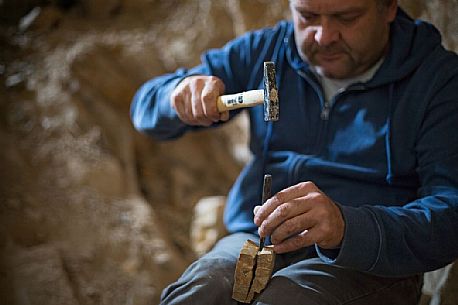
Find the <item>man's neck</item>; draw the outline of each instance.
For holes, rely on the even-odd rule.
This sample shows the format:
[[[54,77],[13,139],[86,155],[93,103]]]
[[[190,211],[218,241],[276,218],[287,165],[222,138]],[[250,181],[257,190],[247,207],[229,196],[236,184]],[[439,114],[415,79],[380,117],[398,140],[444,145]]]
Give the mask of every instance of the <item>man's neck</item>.
[[[312,71],[317,77],[320,81],[324,92],[325,97],[327,101],[331,101],[336,94],[346,90],[351,84],[358,83],[364,83],[371,80],[384,61],[385,57],[383,56],[371,67],[363,73],[357,76],[349,78],[341,79],[334,79],[323,76],[317,73],[317,72],[312,66],[311,69]]]

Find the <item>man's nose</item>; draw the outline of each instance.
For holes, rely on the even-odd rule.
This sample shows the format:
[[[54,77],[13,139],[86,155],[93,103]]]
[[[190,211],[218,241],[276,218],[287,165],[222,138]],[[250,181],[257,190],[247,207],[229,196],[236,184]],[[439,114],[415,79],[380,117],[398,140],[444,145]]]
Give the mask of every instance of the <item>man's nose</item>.
[[[333,23],[328,20],[324,19],[325,20],[322,20],[321,24],[316,27],[314,38],[318,45],[323,46],[328,46],[335,42],[339,40],[340,34],[339,30],[335,26]]]

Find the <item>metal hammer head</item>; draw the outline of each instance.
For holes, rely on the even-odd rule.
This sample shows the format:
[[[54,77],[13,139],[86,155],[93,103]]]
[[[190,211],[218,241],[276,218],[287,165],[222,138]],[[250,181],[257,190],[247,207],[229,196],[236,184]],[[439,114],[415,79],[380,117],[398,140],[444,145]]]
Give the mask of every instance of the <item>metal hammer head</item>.
[[[275,66],[274,62],[264,62],[264,121],[278,121],[279,117],[279,106],[278,93],[276,83],[276,79]]]

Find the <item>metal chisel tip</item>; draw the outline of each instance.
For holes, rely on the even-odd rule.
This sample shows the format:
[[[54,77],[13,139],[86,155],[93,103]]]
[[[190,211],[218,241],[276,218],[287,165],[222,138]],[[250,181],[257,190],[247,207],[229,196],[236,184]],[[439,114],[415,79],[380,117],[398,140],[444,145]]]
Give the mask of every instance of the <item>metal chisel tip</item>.
[[[265,203],[271,196],[271,190],[272,180],[272,176],[269,174],[265,174],[264,176],[263,187],[262,196],[262,200],[261,205]],[[265,239],[266,238],[262,237],[260,239],[260,243],[259,247],[261,251],[264,246],[265,240]]]

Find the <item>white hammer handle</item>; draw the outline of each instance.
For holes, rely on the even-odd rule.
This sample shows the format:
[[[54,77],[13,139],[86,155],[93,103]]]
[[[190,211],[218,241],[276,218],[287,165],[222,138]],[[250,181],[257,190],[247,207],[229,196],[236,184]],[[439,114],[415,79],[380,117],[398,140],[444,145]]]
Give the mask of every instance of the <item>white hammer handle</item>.
[[[219,112],[223,112],[229,110],[247,107],[252,107],[261,104],[263,104],[264,100],[264,90],[253,90],[235,94],[219,96],[217,99],[217,108]]]

